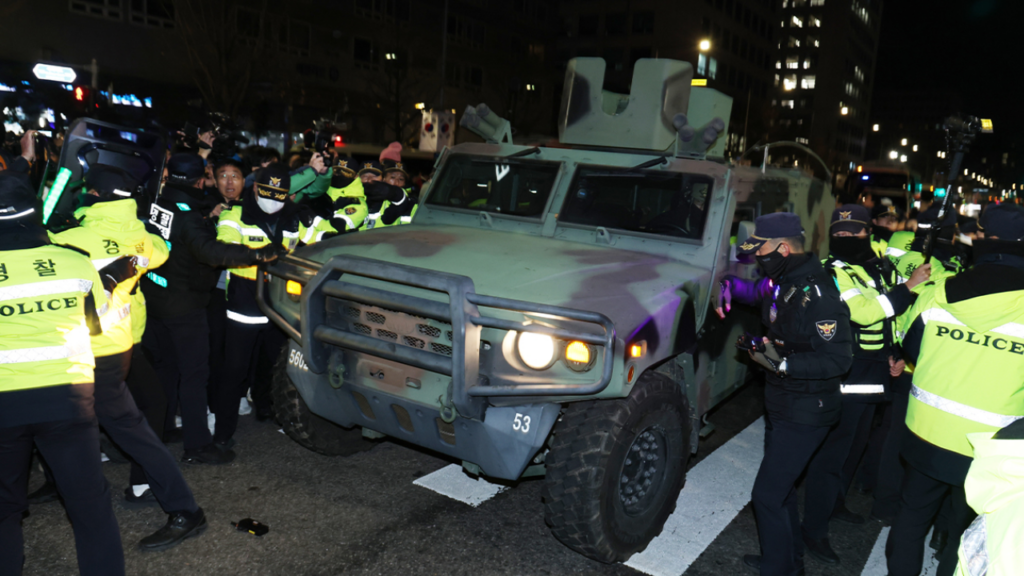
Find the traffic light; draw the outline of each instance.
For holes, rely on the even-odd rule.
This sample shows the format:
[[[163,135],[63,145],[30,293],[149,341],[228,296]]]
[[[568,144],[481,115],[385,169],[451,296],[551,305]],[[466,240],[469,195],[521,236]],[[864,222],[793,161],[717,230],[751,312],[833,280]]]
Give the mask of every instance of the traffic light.
[[[86,89],[80,86],[74,88],[74,96],[77,101],[85,101],[88,95]]]

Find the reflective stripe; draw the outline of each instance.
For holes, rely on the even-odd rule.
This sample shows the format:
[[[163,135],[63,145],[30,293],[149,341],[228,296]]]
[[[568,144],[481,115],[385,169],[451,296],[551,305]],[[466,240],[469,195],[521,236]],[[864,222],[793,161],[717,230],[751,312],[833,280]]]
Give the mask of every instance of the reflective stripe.
[[[243,235],[258,235],[266,237],[265,232],[259,228],[243,227],[239,224],[231,220],[220,220],[217,226],[227,226],[233,228]]]
[[[881,384],[872,385],[870,384],[841,384],[841,394],[883,394],[885,391],[885,386]]]
[[[1019,338],[1024,338],[1024,325],[1016,323],[1008,323],[992,329],[989,331]]]
[[[407,197],[404,193],[403,198],[400,200],[396,202],[390,202],[391,207],[392,206],[398,206],[402,204],[406,201]]]
[[[298,238],[299,236],[298,232],[297,231],[293,232],[286,231],[282,231],[282,236],[285,238]]]
[[[10,215],[0,216],[0,220],[8,220],[20,218],[31,214],[35,212],[35,208],[31,208],[24,211]]]
[[[39,296],[44,296],[63,293],[87,293],[91,291],[93,285],[91,281],[82,279],[61,279],[0,288],[0,301]]]
[[[84,354],[91,354],[92,350],[88,330],[83,327],[71,331],[66,336],[66,345],[4,350],[0,350],[0,364],[8,364],[56,360]]]
[[[347,228],[345,229],[352,229],[356,227],[351,219],[344,215],[337,213],[336,212],[335,217],[340,219],[346,222]]]
[[[899,331],[897,330],[895,333],[897,338],[901,340],[905,338],[906,334],[905,332]]]
[[[886,295],[880,295],[876,297],[877,302],[878,301],[886,315],[886,318],[890,318],[896,315],[893,307],[890,301]]]
[[[269,322],[268,318],[261,316],[247,316],[227,309],[227,318],[245,324],[265,324]]]
[[[891,247],[888,247],[885,252],[885,256],[891,256],[900,257],[905,255],[906,251]]]
[[[842,301],[846,301],[854,297],[863,294],[858,288],[854,288],[843,292],[840,296]]]
[[[912,385],[911,394],[920,402],[947,413],[978,423],[997,428],[1003,428],[1024,417],[1024,416],[1010,416],[993,413],[947,399],[922,389],[916,385]]]
[[[316,227],[324,220],[320,217],[316,216],[313,222],[307,229],[306,233],[301,240],[304,243],[309,243],[310,239],[312,239],[316,233]],[[319,237],[316,239],[319,240]]]
[[[966,573],[970,576],[984,576],[988,575],[989,561],[987,550],[987,536],[986,515],[982,514],[975,519],[963,534],[961,545],[961,551],[966,564],[961,563],[961,567],[966,569]]]
[[[401,216],[400,219],[401,224],[407,224],[411,223],[412,220],[412,216]]]
[[[965,325],[949,312],[942,308],[930,308],[922,313],[921,317],[926,325],[929,321],[936,321],[963,326]]]
[[[835,268],[842,268],[846,267],[846,265],[843,261],[836,260],[835,262],[834,260],[832,266]]]
[[[131,308],[131,304],[129,302],[116,310],[108,310],[101,314],[101,327],[105,330],[130,316]]]

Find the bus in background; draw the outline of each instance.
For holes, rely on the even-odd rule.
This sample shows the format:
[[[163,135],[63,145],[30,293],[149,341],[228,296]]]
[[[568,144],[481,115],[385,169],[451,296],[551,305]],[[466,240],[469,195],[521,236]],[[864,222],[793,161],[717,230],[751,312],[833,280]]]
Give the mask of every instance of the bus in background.
[[[868,162],[857,166],[856,172],[850,175],[847,182],[847,190],[851,198],[856,198],[858,203],[864,204],[870,207],[876,203],[882,202],[882,198],[889,198],[892,204],[903,214],[908,214],[910,209],[914,207],[914,199],[916,194],[922,190],[922,184],[921,177],[909,169],[905,164],[873,163]]]

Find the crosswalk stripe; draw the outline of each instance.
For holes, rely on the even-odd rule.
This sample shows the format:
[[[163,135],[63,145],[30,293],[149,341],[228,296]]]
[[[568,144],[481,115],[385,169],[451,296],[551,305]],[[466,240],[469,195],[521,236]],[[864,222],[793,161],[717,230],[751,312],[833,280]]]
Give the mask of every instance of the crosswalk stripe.
[[[884,527],[881,531],[872,549],[868,559],[861,573],[861,576],[886,576],[888,573],[885,554],[885,547],[890,531],[890,527]],[[934,576],[937,574],[938,562],[931,549],[926,547],[925,552],[925,556],[921,576]],[[931,530],[925,540],[926,542],[930,541],[932,532]],[[953,545],[952,542],[947,545]]]
[[[507,487],[489,482],[481,478],[473,478],[466,473],[461,466],[452,464],[416,480],[414,484],[434,491],[474,507],[479,505],[507,489]]]
[[[763,456],[764,432],[764,420],[760,418],[753,423],[690,470],[685,485],[678,498],[675,512],[669,517],[661,534],[642,552],[635,555],[624,564],[652,576],[680,576],[731,522],[749,501],[754,481]]]

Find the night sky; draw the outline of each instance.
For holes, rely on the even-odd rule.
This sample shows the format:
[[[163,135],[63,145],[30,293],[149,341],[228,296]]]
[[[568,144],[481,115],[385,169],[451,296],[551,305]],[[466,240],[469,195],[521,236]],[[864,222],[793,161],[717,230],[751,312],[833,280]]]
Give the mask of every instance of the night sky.
[[[986,144],[1008,150],[1015,143],[1018,178],[1024,171],[1024,139],[1020,136],[1024,127],[1024,67],[1024,2],[1016,0],[889,0],[884,4],[875,90],[920,90],[937,89],[961,93],[965,113],[993,119],[995,132]]]

